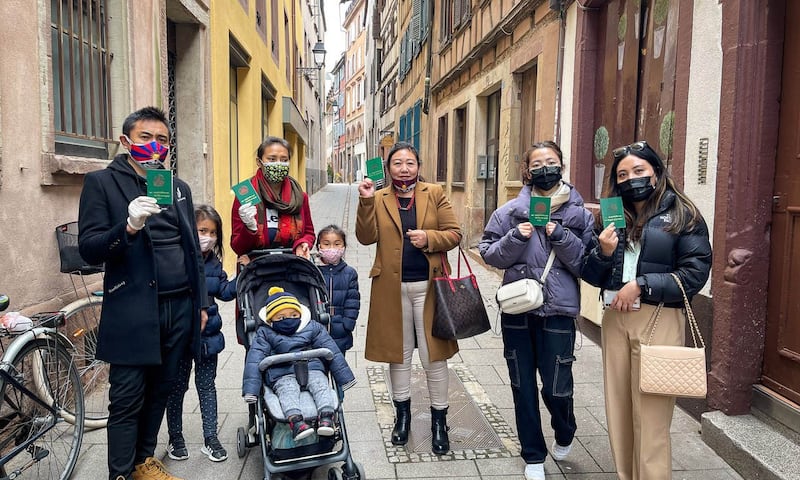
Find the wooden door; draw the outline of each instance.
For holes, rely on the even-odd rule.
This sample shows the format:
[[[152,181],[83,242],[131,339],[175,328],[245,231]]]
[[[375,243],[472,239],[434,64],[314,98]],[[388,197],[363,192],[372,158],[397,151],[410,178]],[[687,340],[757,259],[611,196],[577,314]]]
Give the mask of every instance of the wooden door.
[[[800,20],[800,2],[786,2],[784,51],[779,133],[776,166],[772,220],[769,287],[767,291],[768,299],[768,310],[762,383],[796,403],[800,403],[800,296],[797,292],[800,288],[800,175],[797,170],[800,165],[800,50],[794,47],[800,44],[800,29],[796,28],[796,20]]]
[[[601,72],[597,79],[594,149],[597,174],[604,172],[603,185],[605,189],[613,160],[611,152],[614,148],[640,140],[646,140],[662,157],[669,166],[672,158],[672,136],[674,120],[678,19],[681,0],[611,0],[601,13],[604,27],[599,35]],[[586,199],[589,192],[583,192]]]

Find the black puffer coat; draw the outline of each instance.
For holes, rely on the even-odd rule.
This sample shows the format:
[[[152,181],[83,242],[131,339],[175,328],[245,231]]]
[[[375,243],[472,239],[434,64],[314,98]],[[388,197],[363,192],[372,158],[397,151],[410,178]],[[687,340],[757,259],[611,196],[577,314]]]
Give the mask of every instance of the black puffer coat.
[[[684,231],[679,234],[664,231],[672,220],[671,212],[674,208],[676,197],[675,193],[669,189],[664,196],[660,207],[652,217],[645,223],[640,241],[641,247],[636,273],[637,277],[643,277],[645,282],[641,295],[641,301],[655,306],[664,301],[665,306],[678,308],[683,307],[683,299],[680,289],[670,275],[673,271],[679,276],[690,300],[705,285],[710,273],[712,256],[707,224],[702,220],[690,231]],[[597,236],[600,232],[596,231],[592,244],[584,258],[581,274],[583,280],[597,287],[610,290],[618,290],[623,286],[622,277],[624,252],[627,244],[625,229],[619,229],[618,233],[620,241],[614,254],[609,258],[602,255]]]

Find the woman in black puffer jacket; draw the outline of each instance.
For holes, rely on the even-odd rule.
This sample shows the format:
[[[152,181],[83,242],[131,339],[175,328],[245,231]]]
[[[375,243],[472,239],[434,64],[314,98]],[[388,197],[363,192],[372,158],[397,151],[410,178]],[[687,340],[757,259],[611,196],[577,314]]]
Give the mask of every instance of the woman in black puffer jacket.
[[[608,299],[602,322],[602,341],[607,422],[611,448],[619,478],[623,480],[639,479],[660,480],[671,478],[670,428],[675,398],[644,394],[639,391],[639,346],[647,341],[649,321],[659,303],[665,304],[652,340],[654,344],[683,346],[685,330],[683,294],[671,275],[675,273],[680,279],[690,300],[705,284],[710,274],[711,256],[708,229],[698,209],[673,181],[657,153],[644,140],[615,150],[609,179],[611,196],[622,196],[627,228],[617,228],[612,224],[598,233],[584,260],[581,274],[585,281],[604,290],[603,297]]]

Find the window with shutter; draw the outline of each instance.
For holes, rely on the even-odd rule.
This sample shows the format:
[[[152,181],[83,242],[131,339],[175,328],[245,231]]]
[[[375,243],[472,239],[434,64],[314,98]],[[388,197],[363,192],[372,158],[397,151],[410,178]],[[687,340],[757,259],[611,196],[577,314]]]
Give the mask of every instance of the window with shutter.
[[[412,9],[412,16],[409,28],[411,32],[412,48],[413,57],[416,57],[420,50],[419,46],[421,38],[421,28],[422,0],[413,0]]]
[[[452,29],[454,30],[458,28],[461,24],[462,10],[462,0],[451,0],[453,8],[453,12]]]
[[[412,142],[415,148],[419,151],[420,147],[420,136],[421,124],[420,120],[421,110],[421,100],[418,100],[415,104],[413,110],[414,125]]]

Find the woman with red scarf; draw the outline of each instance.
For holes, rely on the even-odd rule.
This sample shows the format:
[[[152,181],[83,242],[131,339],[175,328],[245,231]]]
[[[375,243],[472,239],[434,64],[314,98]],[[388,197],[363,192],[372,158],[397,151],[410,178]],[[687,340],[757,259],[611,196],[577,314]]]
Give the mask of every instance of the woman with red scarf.
[[[240,204],[239,199],[234,200],[232,211],[232,228],[231,247],[239,255],[245,255],[253,250],[275,248],[291,248],[296,255],[310,258],[310,248],[315,242],[315,232],[311,218],[308,197],[296,180],[289,175],[290,144],[283,138],[267,136],[257,150],[257,161],[260,168],[250,181],[261,200],[256,206],[250,203]]]

